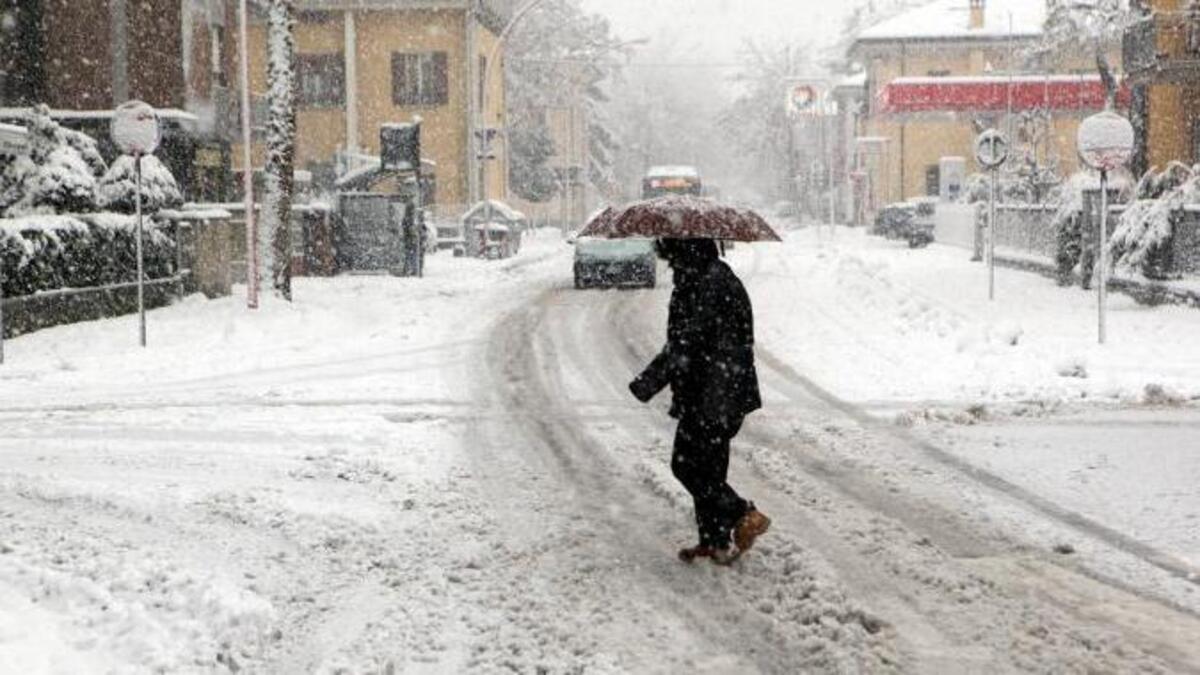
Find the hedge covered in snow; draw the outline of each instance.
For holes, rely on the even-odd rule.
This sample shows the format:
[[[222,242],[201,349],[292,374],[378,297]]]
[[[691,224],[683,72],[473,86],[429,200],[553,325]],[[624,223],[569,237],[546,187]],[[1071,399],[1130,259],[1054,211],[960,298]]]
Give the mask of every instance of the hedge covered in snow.
[[[0,167],[0,218],[63,213],[80,214],[101,211],[134,213],[137,189],[134,158],[127,156],[118,157],[109,168],[97,148],[97,142],[85,134],[62,127],[53,119],[45,105],[30,109],[24,122],[28,129],[28,142],[21,155]],[[179,187],[168,169],[153,155],[142,159],[142,185],[143,209],[147,214],[180,206],[184,202]]]
[[[116,160],[101,179],[98,188],[99,206],[103,209],[120,213],[132,214],[136,212],[137,183],[135,157],[123,156]],[[141,159],[142,176],[141,191],[143,212],[148,213],[177,208],[183,204],[183,197],[173,175],[157,157],[147,156]]]
[[[136,281],[136,218],[109,213],[72,216],[38,215],[0,220],[0,267],[4,297],[27,296],[54,290],[105,286]],[[172,239],[158,226],[147,220],[145,243],[146,276],[149,280],[168,277],[175,273],[175,247]]]
[[[1200,176],[1195,168],[1174,162],[1161,172],[1151,171],[1138,183],[1136,195],[1137,200],[1126,210],[1113,234],[1110,245],[1115,266],[1120,270],[1140,274],[1151,280],[1164,280],[1173,276],[1172,246],[1177,216],[1186,205],[1200,203]]]

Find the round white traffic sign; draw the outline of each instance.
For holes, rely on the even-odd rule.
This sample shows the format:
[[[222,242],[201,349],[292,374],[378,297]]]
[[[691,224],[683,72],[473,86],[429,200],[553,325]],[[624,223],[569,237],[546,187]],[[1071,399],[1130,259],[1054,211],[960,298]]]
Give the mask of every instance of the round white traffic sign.
[[[1109,171],[1127,164],[1132,157],[1135,144],[1135,133],[1131,123],[1126,118],[1111,111],[1107,111],[1087,118],[1080,126],[1077,137],[1078,153],[1086,165],[1098,170]]]
[[[804,112],[809,110],[816,105],[818,98],[818,94],[815,88],[809,85],[799,85],[792,88],[791,101],[794,110],[798,112]]]
[[[1006,136],[999,131],[993,129],[980,134],[976,141],[976,158],[979,164],[987,169],[994,169],[1004,164],[1009,156],[1009,142]]]
[[[161,133],[158,117],[154,109],[144,102],[134,100],[121,105],[114,111],[111,132],[113,142],[122,153],[130,155],[144,155],[153,154],[158,148],[161,138]]]

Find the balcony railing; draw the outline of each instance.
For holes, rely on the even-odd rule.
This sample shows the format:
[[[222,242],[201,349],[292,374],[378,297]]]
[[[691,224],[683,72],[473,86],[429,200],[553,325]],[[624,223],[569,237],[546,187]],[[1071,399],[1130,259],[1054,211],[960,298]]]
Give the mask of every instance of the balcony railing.
[[[1133,23],[1126,31],[1123,42],[1124,67],[1129,76],[1137,83],[1173,83],[1200,82],[1200,15],[1184,12],[1160,12]]]

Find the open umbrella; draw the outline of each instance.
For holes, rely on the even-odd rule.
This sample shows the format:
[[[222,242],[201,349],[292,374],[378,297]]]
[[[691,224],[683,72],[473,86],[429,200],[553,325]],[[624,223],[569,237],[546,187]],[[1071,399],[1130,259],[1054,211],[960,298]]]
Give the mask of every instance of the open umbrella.
[[[710,200],[687,196],[672,195],[634,203],[622,209],[607,209],[588,223],[578,236],[599,238],[708,239],[744,242],[781,241],[780,236],[755,212],[720,204]]]

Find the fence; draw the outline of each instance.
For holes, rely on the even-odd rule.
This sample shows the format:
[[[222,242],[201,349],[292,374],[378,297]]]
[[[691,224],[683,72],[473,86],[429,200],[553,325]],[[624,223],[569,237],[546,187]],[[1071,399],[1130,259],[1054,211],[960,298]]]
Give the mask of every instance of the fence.
[[[1053,223],[1057,209],[1051,206],[1037,205],[1006,205],[997,208],[996,221],[996,246],[1000,249],[1008,249],[1053,261],[1057,253],[1057,236]]]
[[[161,307],[186,294],[200,292],[212,298],[230,293],[228,250],[223,244],[228,238],[228,214],[220,212],[165,212],[154,216],[155,227],[166,234],[174,249],[168,274],[146,280],[146,307],[151,308]],[[0,297],[0,340],[59,325],[130,314],[137,310],[137,283],[134,269],[129,269],[129,280],[95,286],[51,289],[18,296]],[[3,281],[3,270],[0,270],[0,285]]]
[[[291,228],[292,256],[292,271],[294,276],[331,276],[336,273],[335,240],[336,216],[329,205],[321,203],[293,205]],[[188,204],[187,209],[197,211],[214,210],[228,212],[228,228],[222,243],[213,242],[214,246],[223,246],[228,252],[227,273],[231,283],[245,283],[247,279],[247,249],[245,207],[243,203],[216,203],[212,204]],[[256,204],[255,212],[261,215],[261,205]]]

